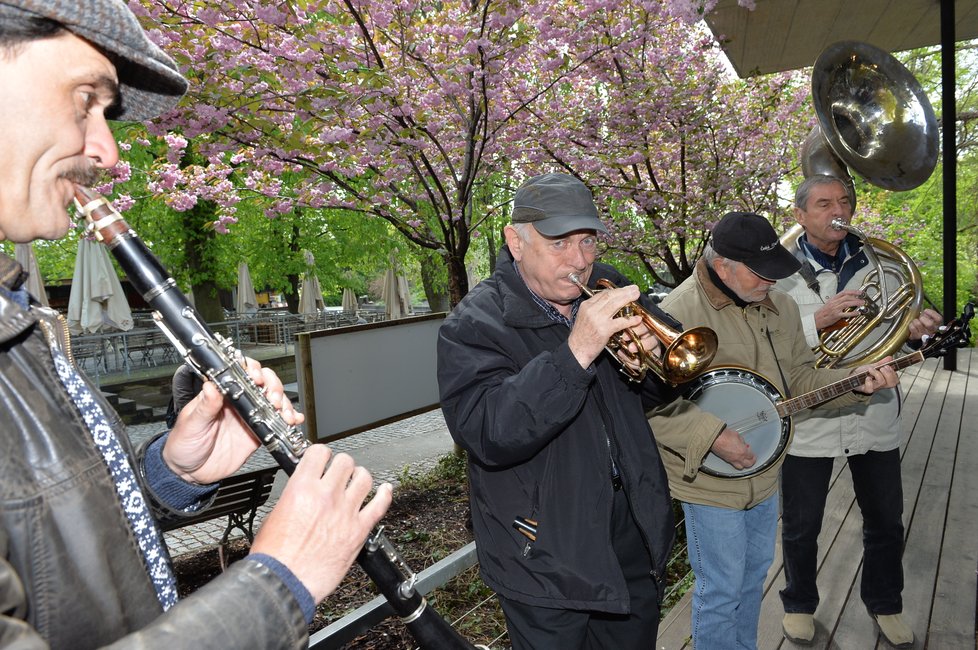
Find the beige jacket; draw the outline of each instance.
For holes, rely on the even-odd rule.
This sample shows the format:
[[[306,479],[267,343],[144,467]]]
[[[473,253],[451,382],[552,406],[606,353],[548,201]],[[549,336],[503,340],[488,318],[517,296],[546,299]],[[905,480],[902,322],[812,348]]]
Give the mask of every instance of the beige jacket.
[[[717,333],[719,341],[718,351],[711,366],[744,366],[762,375],[786,393],[782,373],[788,382],[791,395],[798,396],[843,378],[849,374],[849,369],[827,370],[813,368],[814,356],[804,336],[797,305],[784,293],[773,289],[764,301],[740,307],[713,283],[704,261],[700,260],[693,275],[671,292],[661,303],[661,307],[683,323],[683,327],[708,326]],[[680,399],[649,412],[650,420],[668,476],[673,497],[685,502],[737,509],[749,509],[776,491],[780,461],[752,478],[724,479],[697,472],[698,468],[725,424],[720,418],[701,410],[691,401]],[[848,393],[826,404],[836,406],[864,401],[864,397]]]

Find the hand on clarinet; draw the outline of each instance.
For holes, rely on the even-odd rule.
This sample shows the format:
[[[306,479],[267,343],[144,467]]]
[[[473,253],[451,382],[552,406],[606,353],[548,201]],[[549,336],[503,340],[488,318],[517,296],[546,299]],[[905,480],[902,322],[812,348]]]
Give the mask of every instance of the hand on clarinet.
[[[171,469],[185,480],[193,483],[206,484],[221,480],[237,471],[258,447],[260,443],[234,408],[211,381],[205,381],[200,393],[183,408],[172,431],[169,435],[163,451],[163,458]],[[265,390],[265,395],[287,424],[300,425],[305,417],[295,410],[286,395],[280,378],[270,368],[263,368],[256,360],[247,358],[245,367],[252,380]]]
[[[333,592],[355,560],[367,537],[388,509],[392,499],[392,486],[387,483],[380,485],[375,495],[364,503],[372,487],[372,478],[367,470],[356,465],[349,455],[341,453],[334,456],[328,446],[316,444],[306,450],[273,509],[265,519],[251,547],[251,552],[268,554],[281,562],[303,583],[318,604]]]
[[[753,466],[756,462],[756,457],[749,446],[738,432],[726,426],[711,446],[711,451],[739,471]]]

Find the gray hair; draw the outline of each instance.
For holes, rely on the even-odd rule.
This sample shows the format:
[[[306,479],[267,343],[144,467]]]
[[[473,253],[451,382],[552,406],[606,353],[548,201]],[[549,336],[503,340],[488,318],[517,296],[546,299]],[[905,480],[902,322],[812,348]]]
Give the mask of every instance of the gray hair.
[[[808,199],[811,192],[815,187],[836,183],[840,184],[846,191],[848,197],[848,189],[842,179],[832,176],[820,174],[815,174],[805,179],[796,190],[795,195],[795,207],[805,211]]]
[[[718,260],[728,269],[739,263],[717,253],[711,244],[707,244],[703,250],[702,257],[707,265],[711,268],[713,268],[714,262]]]
[[[524,242],[528,243],[530,240],[530,231],[533,227],[532,223],[526,222],[519,222],[515,223],[511,223],[511,225],[517,233],[520,239]]]

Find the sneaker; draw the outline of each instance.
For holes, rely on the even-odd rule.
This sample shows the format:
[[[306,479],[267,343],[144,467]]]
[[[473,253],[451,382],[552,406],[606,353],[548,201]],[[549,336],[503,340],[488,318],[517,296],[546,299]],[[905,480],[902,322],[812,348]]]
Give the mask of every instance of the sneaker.
[[[801,613],[786,613],[783,618],[783,632],[786,639],[796,644],[808,646],[812,644],[814,639],[815,633],[814,618],[813,614]]]
[[[911,648],[914,643],[914,634],[911,628],[905,621],[901,613],[890,615],[872,615],[885,641],[895,648]]]

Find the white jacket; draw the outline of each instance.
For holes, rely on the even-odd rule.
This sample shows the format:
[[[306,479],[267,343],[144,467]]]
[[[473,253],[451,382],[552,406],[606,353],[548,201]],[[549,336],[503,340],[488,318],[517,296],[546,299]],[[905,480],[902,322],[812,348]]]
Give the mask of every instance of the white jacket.
[[[850,405],[841,408],[809,410],[794,415],[794,435],[788,453],[795,456],[812,457],[833,457],[863,454],[869,451],[888,451],[899,447],[902,437],[902,430],[900,416],[902,399],[898,388],[877,390],[868,403]],[[837,287],[838,275],[809,258],[819,284],[818,293],[808,287],[800,272],[778,282],[776,287],[790,295],[798,305],[806,338],[811,346],[819,345],[814,314],[826,301],[842,289],[859,289],[866,276],[874,267],[866,262],[864,254],[860,251],[851,257],[862,259],[850,261],[863,264],[844,288]]]

